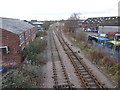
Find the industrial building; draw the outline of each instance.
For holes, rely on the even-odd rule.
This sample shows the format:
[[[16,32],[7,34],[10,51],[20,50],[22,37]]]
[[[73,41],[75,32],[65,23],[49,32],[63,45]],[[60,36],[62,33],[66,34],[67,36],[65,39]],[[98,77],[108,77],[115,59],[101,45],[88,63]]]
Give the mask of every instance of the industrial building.
[[[4,18],[0,17],[0,56],[1,54],[0,59],[0,66],[4,67],[8,67],[19,66],[23,60],[22,51],[25,47],[26,46],[27,46],[35,39],[37,31],[37,27],[36,27],[29,23],[22,20],[9,18]]]
[[[82,26],[84,30],[88,31],[89,30],[98,30],[100,34],[101,33],[116,32],[120,32],[119,29],[120,24],[119,20],[120,22],[120,17],[116,16],[112,16],[114,17],[100,17],[90,18],[86,19],[83,23],[83,26]]]

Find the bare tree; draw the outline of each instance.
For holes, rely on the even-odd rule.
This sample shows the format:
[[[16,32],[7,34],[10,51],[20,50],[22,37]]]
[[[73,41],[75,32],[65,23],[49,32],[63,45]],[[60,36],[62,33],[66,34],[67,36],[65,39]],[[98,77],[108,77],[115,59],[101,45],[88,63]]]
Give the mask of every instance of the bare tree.
[[[79,22],[80,18],[79,14],[80,15],[79,13],[74,13],[69,17],[71,18],[67,18],[69,19],[65,21],[64,27],[67,31],[72,32],[74,32],[75,29],[79,27]]]

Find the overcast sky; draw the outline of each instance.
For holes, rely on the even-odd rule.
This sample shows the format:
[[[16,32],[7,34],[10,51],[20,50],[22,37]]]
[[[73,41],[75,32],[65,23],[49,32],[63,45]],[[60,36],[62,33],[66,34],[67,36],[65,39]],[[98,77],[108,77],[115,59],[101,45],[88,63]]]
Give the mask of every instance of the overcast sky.
[[[34,19],[41,20],[58,20],[65,19],[69,18],[72,13],[81,13],[81,18],[95,17],[106,16],[117,16],[118,14],[118,3],[120,0],[0,0],[0,17],[17,18],[17,19],[28,20]]]

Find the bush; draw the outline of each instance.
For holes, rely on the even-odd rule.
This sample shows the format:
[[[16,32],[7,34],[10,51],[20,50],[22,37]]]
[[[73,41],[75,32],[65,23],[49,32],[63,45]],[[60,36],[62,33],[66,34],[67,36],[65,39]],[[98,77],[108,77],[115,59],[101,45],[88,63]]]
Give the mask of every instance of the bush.
[[[80,31],[78,32],[77,32],[75,36],[77,41],[81,42],[82,41],[86,42],[87,38],[87,36],[85,32],[81,31]]]
[[[13,71],[4,77],[3,80],[4,84],[3,82],[2,88],[37,88],[35,87],[39,88],[38,87],[40,88],[41,87],[38,82],[40,81],[40,78],[42,78],[41,71],[40,72],[40,67],[29,64],[28,64],[26,65],[25,65],[22,67]]]
[[[91,51],[90,49],[89,55],[90,53],[91,60],[95,62],[96,63],[100,63],[102,61],[100,61],[104,56],[106,54],[99,49],[92,49]]]
[[[36,61],[38,54],[44,51],[46,47],[47,43],[46,40],[41,40],[40,37],[38,37],[35,39],[36,40],[32,42],[29,47],[26,47],[23,52],[23,53],[27,58],[27,60],[31,60],[32,63]]]
[[[39,37],[43,37],[47,35],[46,31],[42,32],[44,31],[38,31],[37,35],[35,36]]]

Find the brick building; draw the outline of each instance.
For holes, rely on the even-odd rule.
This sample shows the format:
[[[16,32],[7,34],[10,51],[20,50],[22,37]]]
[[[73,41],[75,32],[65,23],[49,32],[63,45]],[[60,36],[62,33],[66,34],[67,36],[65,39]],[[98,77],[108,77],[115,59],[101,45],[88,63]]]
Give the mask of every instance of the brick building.
[[[30,42],[31,42],[35,39],[37,31],[37,28],[30,24],[30,23],[22,21],[22,20],[17,19],[5,18],[1,18],[0,16],[0,56],[1,54],[0,59],[0,63],[2,67],[8,67],[15,66],[19,66],[20,64],[23,60],[22,56],[22,52],[21,52],[25,47],[26,46],[30,44]]]

